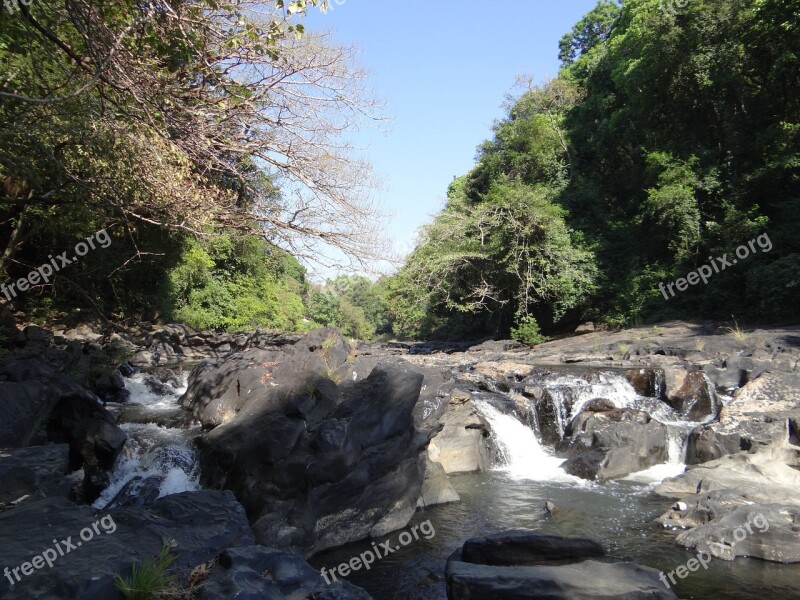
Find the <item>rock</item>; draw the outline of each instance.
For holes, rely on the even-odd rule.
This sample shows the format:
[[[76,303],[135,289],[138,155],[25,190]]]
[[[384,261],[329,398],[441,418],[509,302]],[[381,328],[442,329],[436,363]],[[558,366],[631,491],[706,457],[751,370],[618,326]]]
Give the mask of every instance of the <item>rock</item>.
[[[11,381],[0,382],[0,447],[17,447],[31,445],[43,445],[48,442],[69,444],[70,471],[84,468],[87,485],[92,478],[97,479],[95,470],[109,471],[125,443],[127,437],[117,425],[114,417],[94,394],[39,360],[10,358],[0,362],[0,375]],[[87,489],[84,497],[91,501],[94,490]]]
[[[557,506],[551,501],[546,501],[544,507],[544,509],[548,514],[553,515],[560,511],[559,510]]]
[[[453,391],[445,412],[441,418],[444,427],[432,440],[428,449],[428,456],[432,461],[441,463],[446,473],[483,472],[491,467],[495,453],[490,441],[490,428],[474,407],[469,393],[461,391]]]
[[[694,421],[709,421],[718,419],[722,405],[713,387],[701,371],[691,371],[682,375],[676,375],[672,372],[672,380],[669,376],[671,370],[667,369],[667,402],[689,420]]]
[[[164,477],[154,476],[144,477],[140,476],[136,476],[125,484],[109,503],[106,508],[111,509],[122,507],[142,507],[147,506],[153,503],[159,498],[161,485],[164,481]]]
[[[97,399],[86,393],[78,393],[61,397],[50,413],[46,428],[48,439],[56,443],[68,443],[70,447],[70,467],[74,470],[84,465],[97,466],[104,470],[110,470],[128,438],[116,424],[116,420],[102,405]]]
[[[800,375],[783,373],[765,373],[737,391],[732,402],[723,409],[720,419],[723,424],[727,426],[749,419],[754,415],[769,415],[774,419],[797,418],[800,414]]]
[[[693,551],[705,551],[723,560],[733,560],[738,557],[751,557],[781,563],[800,563],[800,535],[797,524],[800,520],[800,506],[787,506],[779,504],[760,504],[754,505],[727,506],[728,510],[716,515],[711,521],[679,534],[676,539],[677,543]]]
[[[717,490],[732,490],[753,502],[793,504],[800,503],[796,490],[800,487],[800,450],[794,448],[776,447],[763,449],[754,453],[737,453],[698,465],[690,466],[685,473],[673,478],[666,479],[654,489],[657,494],[671,498],[682,498],[699,493],[706,493]]]
[[[68,476],[69,446],[65,444],[57,445],[41,446],[22,448],[5,452],[0,451],[0,503],[9,503],[25,495],[36,496],[66,496],[70,493],[73,482]]]
[[[263,546],[245,546],[224,551],[219,557],[218,563],[214,565],[200,592],[199,600],[247,600],[305,598],[315,598],[321,600],[371,600],[371,596],[361,589],[346,582],[336,581],[326,582],[322,575],[299,556]]]
[[[479,565],[506,566],[527,566],[549,564],[561,564],[605,556],[605,552],[600,544],[592,540],[583,538],[565,538],[560,536],[543,534],[535,532],[515,531],[484,537],[471,538],[464,543],[461,552],[461,558],[463,562]]]
[[[54,406],[58,400],[58,396],[41,384],[33,381],[27,381],[23,383],[9,382],[0,382],[0,447],[12,448],[35,444],[43,444],[47,442],[47,436],[45,430],[45,425]]]
[[[616,562],[603,558],[604,553],[600,545],[590,540],[565,538],[528,532],[512,532],[467,541],[462,549],[450,556],[446,565],[447,596],[449,600],[530,600],[536,598],[546,598],[550,600],[628,599],[633,600],[674,600],[678,598],[659,581],[658,571],[627,562]]]
[[[48,498],[28,501],[13,509],[0,514],[0,536],[4,541],[3,554],[4,564],[13,569],[32,559],[35,553],[54,548],[53,539],[60,541],[70,539],[75,548],[54,559],[52,569],[46,564],[29,575],[11,585],[6,577],[0,579],[0,597],[9,600],[36,598],[40,600],[72,599],[103,600],[123,598],[114,585],[114,575],[128,575],[134,562],[154,559],[167,543],[173,545],[174,562],[172,567],[180,579],[186,577],[193,568],[213,558],[225,549],[233,546],[253,544],[254,540],[243,510],[230,492],[202,491],[178,494],[160,499],[147,510],[123,509],[100,513],[87,506],[79,506],[63,498]]]
[[[639,396],[658,398],[664,401],[665,379],[664,371],[659,369],[638,368],[640,369],[628,369],[623,373]]]
[[[568,427],[566,438],[555,446],[557,454],[568,459],[562,466],[567,473],[587,479],[602,481],[623,477],[631,473],[665,462],[668,457],[667,427],[652,418],[645,412],[632,409],[608,409],[604,406],[596,406],[594,411],[582,411]]]
[[[414,512],[422,487],[425,469],[425,450],[435,430],[418,431],[412,414],[418,399],[423,376],[410,370],[389,366],[376,368],[367,378],[335,385],[331,380],[307,371],[304,378],[287,369],[286,377],[274,375],[266,384],[245,393],[238,412],[198,440],[204,482],[209,487],[232,489],[246,508],[260,543],[307,554],[404,527]],[[213,369],[217,377],[204,370],[200,375],[203,382],[236,381],[230,371],[241,363],[239,356]],[[298,351],[301,365],[315,364],[310,351]],[[212,395],[203,405],[202,414],[217,401]],[[229,398],[229,391],[217,386],[215,392]],[[278,373],[281,365],[270,365],[276,369],[266,373]],[[197,389],[197,382],[190,382],[190,389]],[[291,364],[292,353],[283,365]]]
[[[460,497],[453,487],[442,465],[427,458],[425,476],[420,497],[417,502],[417,506],[422,508],[440,504],[460,501]]]
[[[686,464],[691,465],[704,463],[740,451],[758,450],[763,447],[777,446],[789,441],[791,436],[790,426],[791,418],[754,413],[745,418],[735,420],[726,418],[721,422],[699,426],[690,432],[687,443]]]
[[[96,381],[95,386],[98,393],[106,402],[124,402],[129,396],[129,391],[125,389],[124,379],[118,371],[115,373],[103,373]]]
[[[580,325],[576,328],[574,333],[577,335],[581,335],[594,332],[595,331],[595,327],[593,322],[587,322]]]

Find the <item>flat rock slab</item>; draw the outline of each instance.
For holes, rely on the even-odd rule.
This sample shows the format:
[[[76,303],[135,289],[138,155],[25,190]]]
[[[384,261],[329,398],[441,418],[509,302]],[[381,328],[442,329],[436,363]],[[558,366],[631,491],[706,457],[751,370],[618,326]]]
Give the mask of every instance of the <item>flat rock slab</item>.
[[[473,564],[452,560],[446,566],[448,600],[532,600],[536,599],[557,600],[674,600],[678,597],[661,583],[658,571],[629,562],[610,563],[591,560],[560,566],[545,565],[535,566],[502,567]]]
[[[464,543],[462,551],[462,561],[468,563],[496,566],[529,566],[547,564],[563,564],[593,558],[603,557],[605,553],[601,545],[593,540],[581,538],[569,538],[532,532],[510,532],[490,537],[481,537],[469,539]]]

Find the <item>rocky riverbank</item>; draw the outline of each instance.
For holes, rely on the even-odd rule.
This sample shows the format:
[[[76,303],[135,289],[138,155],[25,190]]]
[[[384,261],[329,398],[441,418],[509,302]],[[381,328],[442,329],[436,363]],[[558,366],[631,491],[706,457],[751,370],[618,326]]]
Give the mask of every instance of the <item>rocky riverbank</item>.
[[[168,540],[176,555],[175,571],[184,583],[192,573],[198,598],[221,598],[249,588],[276,597],[290,597],[365,598],[367,593],[348,585],[327,587],[303,559],[322,550],[402,529],[418,509],[459,499],[447,475],[488,470],[502,458],[482,404],[521,422],[564,459],[565,472],[597,483],[620,478],[669,460],[676,422],[686,429],[686,473],[664,481],[655,491],[667,499],[660,523],[676,531],[676,544],[703,551],[709,542],[729,544],[722,557],[750,556],[777,562],[800,562],[800,502],[797,498],[800,409],[800,327],[749,332],[744,337],[709,326],[676,323],[619,332],[592,332],[528,348],[510,341],[477,344],[350,344],[332,329],[301,337],[260,331],[239,335],[196,332],[178,326],[102,335],[85,328],[54,332],[30,325],[12,336],[13,349],[0,362],[0,525],[5,539],[21,539],[2,550],[3,564],[12,567],[29,561],[38,538],[31,522],[48,523],[40,544],[76,534],[99,517],[89,506],[106,486],[127,438],[106,404],[126,401],[125,376],[140,368],[152,370],[151,386],[171,377],[169,366],[193,363],[180,420],[199,423],[198,449],[204,490],[159,498],[157,493],[109,510],[120,530],[94,547],[62,557],[63,564],[2,582],[4,597],[26,597],[23,590],[62,589],[56,597],[114,598],[113,574],[128,572],[133,562],[157,555]],[[451,598],[465,597],[464,586],[491,589],[486,582],[506,575],[456,558],[448,571]],[[768,533],[731,543],[737,529],[757,512],[771,524]],[[582,557],[570,563],[610,581],[619,577],[619,567]],[[624,406],[600,395],[618,380],[628,382],[637,401]],[[553,378],[578,379],[587,385],[580,393],[552,387]],[[631,584],[629,598],[648,597],[649,575]],[[523,562],[501,566],[519,575],[536,566]],[[557,577],[547,564],[535,577]],[[113,559],[97,565],[98,548]]]

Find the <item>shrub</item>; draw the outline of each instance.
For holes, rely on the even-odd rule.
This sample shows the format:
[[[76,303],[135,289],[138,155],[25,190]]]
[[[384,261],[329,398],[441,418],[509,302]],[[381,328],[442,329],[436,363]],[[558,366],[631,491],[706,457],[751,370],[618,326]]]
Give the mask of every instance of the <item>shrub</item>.
[[[548,338],[541,334],[538,324],[534,317],[528,315],[518,320],[518,326],[511,329],[511,337],[515,340],[532,346],[546,341]]]

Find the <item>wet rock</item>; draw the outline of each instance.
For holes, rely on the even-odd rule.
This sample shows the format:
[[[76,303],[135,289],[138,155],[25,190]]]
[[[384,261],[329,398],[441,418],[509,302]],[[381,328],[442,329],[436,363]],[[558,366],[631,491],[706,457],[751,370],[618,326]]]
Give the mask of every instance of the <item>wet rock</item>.
[[[722,405],[717,396],[716,392],[705,377],[702,371],[696,371],[684,372],[667,369],[667,402],[689,420],[693,421],[716,420],[719,416]]]
[[[652,369],[641,368],[637,369],[628,369],[623,373],[639,396],[650,397],[664,399],[665,381],[665,376],[663,370],[657,369]]]
[[[592,558],[603,557],[605,553],[601,545],[593,540],[582,538],[569,538],[532,532],[519,531],[499,534],[488,537],[471,538],[464,543],[461,552],[461,558],[463,562],[474,564],[502,566],[518,566],[552,564],[564,564]]]
[[[453,391],[445,412],[441,418],[444,427],[432,440],[428,449],[428,455],[432,461],[441,463],[447,473],[479,472],[486,471],[491,467],[495,451],[491,441],[489,426],[472,404],[470,394],[462,391]]]
[[[420,497],[417,502],[417,506],[422,508],[440,504],[460,501],[460,497],[453,487],[442,465],[427,458],[425,476]]]
[[[567,437],[556,445],[557,454],[568,459],[562,466],[566,472],[585,479],[603,481],[623,477],[631,473],[665,462],[668,457],[667,427],[652,418],[645,412],[632,409],[607,409],[603,406],[596,406],[594,411],[582,411],[568,427]]]
[[[137,476],[124,485],[111,501],[106,508],[111,509],[123,507],[136,507],[140,508],[151,504],[159,498],[161,485],[165,481],[163,477],[155,476],[145,477]]]
[[[590,540],[564,538],[525,532],[516,532],[467,541],[462,549],[450,556],[446,565],[447,596],[449,600],[529,600],[535,598],[546,598],[554,600],[624,599],[637,600],[673,600],[678,598],[660,582],[658,571],[627,562],[614,562],[603,558],[604,553],[600,545]]]

